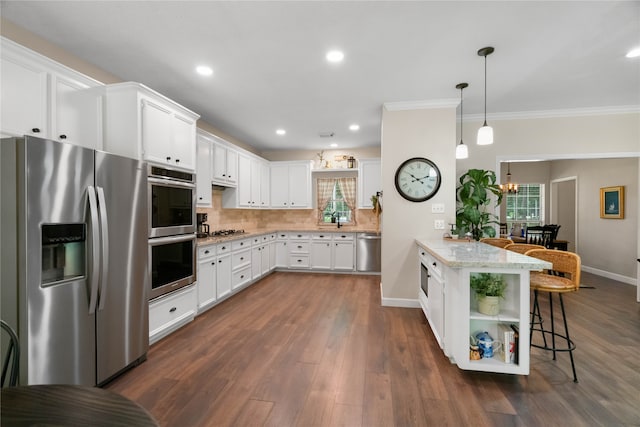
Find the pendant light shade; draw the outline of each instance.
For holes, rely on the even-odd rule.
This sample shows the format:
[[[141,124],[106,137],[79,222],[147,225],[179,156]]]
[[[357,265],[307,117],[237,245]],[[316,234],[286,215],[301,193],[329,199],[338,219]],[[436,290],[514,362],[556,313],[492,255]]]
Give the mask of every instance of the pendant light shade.
[[[464,159],[468,158],[468,148],[463,142],[463,135],[462,137],[463,129],[463,97],[462,93],[464,88],[468,87],[468,83],[460,83],[455,87],[460,90],[460,96],[461,100],[460,104],[461,108],[460,121],[460,143],[456,147],[456,159]]]
[[[487,56],[494,52],[494,47],[486,47],[478,50],[477,54],[484,57],[485,61],[484,84],[485,97],[484,98],[484,122],[483,126],[479,129],[477,139],[477,145],[488,145],[493,144],[493,128],[487,125],[486,116],[487,85]]]

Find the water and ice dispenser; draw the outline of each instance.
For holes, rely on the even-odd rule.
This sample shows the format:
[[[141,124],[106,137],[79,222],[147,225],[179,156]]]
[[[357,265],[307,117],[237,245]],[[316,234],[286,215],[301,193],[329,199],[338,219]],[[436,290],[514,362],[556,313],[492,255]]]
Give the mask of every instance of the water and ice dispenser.
[[[48,286],[64,281],[73,280],[85,276],[86,272],[86,225],[82,223],[80,224],[46,224],[42,225],[42,267],[41,274],[43,286]]]

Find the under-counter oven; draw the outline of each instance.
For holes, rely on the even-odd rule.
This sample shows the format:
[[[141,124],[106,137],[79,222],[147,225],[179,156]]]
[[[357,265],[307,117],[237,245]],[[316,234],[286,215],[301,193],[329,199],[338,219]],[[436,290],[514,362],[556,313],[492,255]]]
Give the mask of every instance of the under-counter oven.
[[[148,181],[149,233],[150,238],[192,233],[196,233],[196,214],[195,203],[196,199],[195,174],[149,165]]]
[[[151,288],[149,299],[152,299],[185,286],[195,283],[196,277],[196,234],[183,235],[164,237],[149,239],[149,265],[151,281]]]

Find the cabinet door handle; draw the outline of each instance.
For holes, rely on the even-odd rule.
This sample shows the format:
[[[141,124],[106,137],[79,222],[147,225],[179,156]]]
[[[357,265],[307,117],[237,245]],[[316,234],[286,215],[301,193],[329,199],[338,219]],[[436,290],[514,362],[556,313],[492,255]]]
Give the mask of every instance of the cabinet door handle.
[[[222,260],[218,260],[218,263],[222,263]]]
[[[224,245],[221,249],[221,250],[225,250],[226,248]]]
[[[204,254],[205,252],[205,254],[209,254],[209,250],[205,250]]]
[[[433,267],[436,267],[437,266],[436,262],[434,262],[432,263]]]
[[[301,249],[303,247],[299,245],[299,246],[296,247],[299,249]]]
[[[177,309],[176,307],[172,307],[169,311],[171,313],[175,312]]]
[[[215,266],[215,261],[210,264],[214,266]]]
[[[172,160],[170,159],[172,158],[167,156],[166,159],[168,161]]]
[[[241,261],[244,260],[244,257],[241,257],[240,259]]]
[[[243,279],[244,277],[244,275],[241,275],[240,278]]]
[[[199,200],[202,200],[203,198],[204,197],[199,197]]]
[[[226,177],[226,174],[222,174],[223,177]]]
[[[39,133],[40,131],[40,129],[38,128],[32,128],[32,132],[35,133]]]
[[[324,235],[321,235],[318,237],[323,238],[324,238]]]
[[[59,136],[59,138],[65,140],[63,139],[67,139],[67,136],[63,134]]]
[[[178,163],[180,162],[180,159],[176,159],[175,162]]]

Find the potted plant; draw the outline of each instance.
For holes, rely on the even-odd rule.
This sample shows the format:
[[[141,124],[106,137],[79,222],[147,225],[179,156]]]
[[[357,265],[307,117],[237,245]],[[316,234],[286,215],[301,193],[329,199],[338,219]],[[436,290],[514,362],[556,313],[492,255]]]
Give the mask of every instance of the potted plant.
[[[500,308],[500,298],[504,298],[504,294],[506,287],[506,282],[502,274],[494,273],[473,273],[470,277],[470,285],[476,294],[478,302],[478,312],[489,315],[498,315]]]
[[[502,192],[498,184],[496,184],[496,177],[495,172],[489,170],[475,169],[470,169],[459,178],[460,185],[456,189],[457,202],[456,219],[456,228],[462,233],[470,232],[474,240],[480,240],[483,236],[494,237],[496,233],[493,224],[499,224],[496,216],[488,212],[491,202],[491,195],[496,197],[495,207],[502,202]]]

